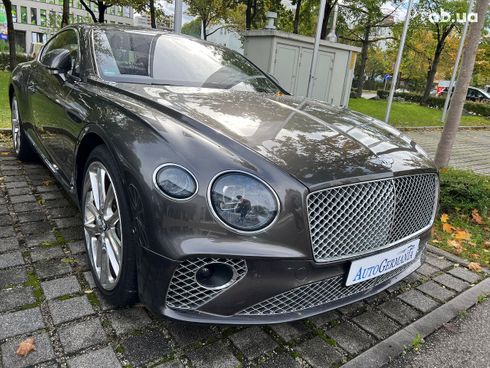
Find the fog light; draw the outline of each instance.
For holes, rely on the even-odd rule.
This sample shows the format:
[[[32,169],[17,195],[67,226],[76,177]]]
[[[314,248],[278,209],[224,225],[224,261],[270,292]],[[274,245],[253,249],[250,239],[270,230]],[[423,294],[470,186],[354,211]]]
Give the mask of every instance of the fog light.
[[[229,286],[235,281],[236,277],[236,272],[234,268],[229,265],[222,263],[210,263],[198,269],[195,275],[196,280],[198,284],[204,288],[212,290],[221,289],[225,288]]]

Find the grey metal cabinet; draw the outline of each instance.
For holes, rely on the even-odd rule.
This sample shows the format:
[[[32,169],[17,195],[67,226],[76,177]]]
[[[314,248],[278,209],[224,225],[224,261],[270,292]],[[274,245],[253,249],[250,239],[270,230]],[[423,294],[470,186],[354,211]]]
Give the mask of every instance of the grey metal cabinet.
[[[259,30],[245,32],[244,54],[256,64],[276,78],[286,90],[295,95],[302,96],[306,95],[313,50],[313,38],[296,35],[273,30]],[[352,46],[325,41],[321,41],[313,90],[313,97],[338,106],[347,106],[349,98],[353,75],[356,56],[360,49]]]

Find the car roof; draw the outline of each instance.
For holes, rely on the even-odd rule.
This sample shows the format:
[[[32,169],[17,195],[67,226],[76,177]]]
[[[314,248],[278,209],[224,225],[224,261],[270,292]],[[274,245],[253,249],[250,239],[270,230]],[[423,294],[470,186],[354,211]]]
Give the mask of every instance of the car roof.
[[[95,23],[75,23],[67,26],[66,28],[75,28],[86,31],[91,29],[102,30],[115,30],[126,31],[124,30],[141,31],[159,33],[172,33],[172,31],[163,29],[156,29],[144,27],[121,24],[96,23]],[[185,35],[182,36],[185,37]]]

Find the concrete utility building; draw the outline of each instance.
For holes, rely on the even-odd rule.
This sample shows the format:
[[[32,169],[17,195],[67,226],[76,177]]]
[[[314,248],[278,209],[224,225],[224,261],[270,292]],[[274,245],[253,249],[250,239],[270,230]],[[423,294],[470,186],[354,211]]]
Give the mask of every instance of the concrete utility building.
[[[47,39],[54,31],[58,30],[61,24],[63,0],[41,0],[37,1],[25,0],[12,0],[12,9],[14,21],[15,36],[17,45],[25,52],[30,53],[32,43],[44,43]],[[113,6],[107,9],[105,18],[107,23],[127,24],[132,25],[134,16],[132,8],[125,6]],[[70,23],[76,23],[91,22],[90,16],[84,8],[79,0],[70,0]],[[97,10],[95,4],[91,3],[87,0],[93,10],[97,15]],[[0,5],[0,12],[4,13],[4,8]],[[6,24],[2,24],[2,28],[6,27]],[[6,17],[0,17],[2,20]]]

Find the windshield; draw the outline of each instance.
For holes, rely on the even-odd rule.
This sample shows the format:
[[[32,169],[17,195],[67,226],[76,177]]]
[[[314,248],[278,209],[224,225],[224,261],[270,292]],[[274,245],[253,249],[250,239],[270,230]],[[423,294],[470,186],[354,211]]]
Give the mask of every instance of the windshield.
[[[104,79],[117,82],[153,84],[226,89],[272,93],[282,92],[280,88],[268,77],[240,54],[227,48],[171,34],[159,33],[148,31],[124,30],[101,30],[95,31],[93,37],[96,62],[100,76]]]

